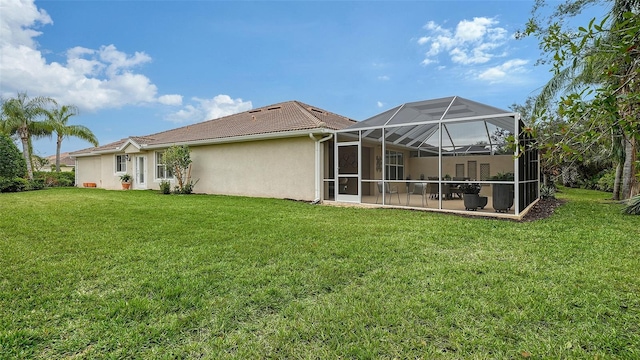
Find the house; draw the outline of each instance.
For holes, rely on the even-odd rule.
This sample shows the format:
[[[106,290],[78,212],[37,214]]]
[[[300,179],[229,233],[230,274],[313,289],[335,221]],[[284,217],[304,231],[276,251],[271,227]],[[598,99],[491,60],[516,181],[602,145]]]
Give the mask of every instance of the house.
[[[324,158],[329,152],[334,131],[348,127],[357,122],[350,119],[298,101],[288,101],[224,117],[145,136],[132,136],[116,142],[71,153],[76,162],[76,185],[95,184],[98,188],[111,189],[121,189],[120,176],[126,172],[133,176],[132,189],[158,189],[162,180],[174,181],[162,161],[162,152],[172,145],[187,145],[191,148],[192,168],[191,177],[197,181],[194,192],[263,197],[288,198],[311,201],[322,199],[321,179],[325,177]]]
[[[120,189],[120,174],[128,173],[134,176],[133,189],[158,189],[160,181],[172,179],[162,161],[162,152],[173,144],[187,144],[192,150],[192,178],[198,180],[195,192],[262,197],[287,198],[311,201],[329,201],[415,208],[437,211],[491,215],[521,218],[539,199],[539,162],[535,142],[520,115],[456,96],[443,98],[405,103],[360,122],[296,101],[280,103],[151,135],[131,137],[109,144],[72,153],[76,160],[76,184],[95,183],[99,188]],[[480,189],[478,206],[468,206],[462,191],[470,185]],[[500,177],[507,172],[512,177]]]
[[[75,166],[75,160],[71,157],[69,152],[65,152],[60,154],[60,171],[65,172],[70,172],[74,170]],[[41,168],[40,171],[49,172],[56,171],[56,155],[52,155],[47,157],[48,163]]]

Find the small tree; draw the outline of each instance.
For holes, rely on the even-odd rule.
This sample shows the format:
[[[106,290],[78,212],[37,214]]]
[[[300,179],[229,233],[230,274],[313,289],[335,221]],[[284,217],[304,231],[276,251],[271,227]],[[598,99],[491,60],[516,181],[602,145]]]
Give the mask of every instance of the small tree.
[[[181,193],[191,193],[192,188],[195,184],[191,180],[191,165],[192,161],[190,155],[190,150],[187,145],[177,146],[178,145],[173,145],[166,150],[163,155],[163,161],[165,165],[171,169],[178,182],[178,191]]]

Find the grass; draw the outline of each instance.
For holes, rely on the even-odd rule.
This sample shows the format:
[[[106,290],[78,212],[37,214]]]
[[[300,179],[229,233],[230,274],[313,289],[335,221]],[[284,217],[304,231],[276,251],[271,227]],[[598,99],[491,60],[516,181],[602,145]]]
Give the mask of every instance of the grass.
[[[65,188],[0,195],[0,358],[360,358],[586,358],[640,358],[640,216],[621,215],[621,205],[603,200],[610,194],[581,190],[567,190],[559,195],[570,200],[549,219],[528,223],[470,218],[404,210],[325,207],[281,200],[201,195],[165,196],[149,191],[114,191]]]

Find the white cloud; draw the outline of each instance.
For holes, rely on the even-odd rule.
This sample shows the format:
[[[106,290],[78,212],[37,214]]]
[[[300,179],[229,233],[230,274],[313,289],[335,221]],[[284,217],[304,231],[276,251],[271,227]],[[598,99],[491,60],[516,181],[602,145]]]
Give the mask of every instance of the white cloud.
[[[143,52],[136,52],[132,55],[118,50],[113,44],[94,49],[75,47],[66,51],[66,63],[48,62],[39,49],[35,38],[41,34],[36,28],[53,23],[46,11],[37,7],[32,0],[2,0],[0,7],[3,20],[0,24],[0,64],[2,96],[8,97],[15,96],[16,91],[25,91],[33,96],[47,96],[52,97],[63,103],[73,104],[83,109],[92,110],[150,103],[160,103],[170,105],[181,105],[181,95],[158,95],[158,89],[145,75],[135,73],[134,68],[152,61],[151,57]]]
[[[25,46],[33,48],[36,44],[33,38],[42,33],[37,31],[34,28],[40,25],[52,24],[53,22],[49,15],[43,10],[38,9],[32,1],[12,0],[3,0],[0,4],[0,13],[2,13],[2,22],[0,22],[0,46],[4,47],[5,45],[10,44],[17,46]]]
[[[158,98],[158,102],[165,105],[169,105],[178,106],[182,104],[182,96],[180,95],[163,95],[159,97]]]
[[[428,31],[428,35],[418,38],[417,44],[423,46],[428,46],[422,65],[428,65],[439,62],[438,58],[442,53],[446,53],[452,62],[464,65],[485,63],[500,55],[493,52],[505,45],[507,40],[507,30],[498,26],[499,22],[493,18],[476,17],[471,20],[462,20],[452,29],[445,28],[431,21],[426,24],[423,28]]]
[[[488,69],[478,74],[477,77],[478,79],[488,81],[492,83],[503,82],[507,81],[512,82],[516,82],[514,77],[515,75],[523,73],[528,70],[524,66],[530,62],[522,59],[513,59],[507,61],[502,64]]]
[[[377,101],[377,106],[378,108],[382,108],[384,105],[384,103],[380,101]]]
[[[378,76],[378,80],[385,81],[391,80],[390,79],[390,77],[386,75],[380,75],[382,76]]]
[[[213,119],[245,111],[252,109],[252,105],[251,101],[244,101],[240,98],[234,99],[227,95],[221,94],[210,99],[192,98],[193,104],[189,104],[178,111],[166,116],[167,120],[178,123],[190,123]]]
[[[421,64],[426,66],[431,64],[437,62],[437,61],[426,58],[421,62]]]

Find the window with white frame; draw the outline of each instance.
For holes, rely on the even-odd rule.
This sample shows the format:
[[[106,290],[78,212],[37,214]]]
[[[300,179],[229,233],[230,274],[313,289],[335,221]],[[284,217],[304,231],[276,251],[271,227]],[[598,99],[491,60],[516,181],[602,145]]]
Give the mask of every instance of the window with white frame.
[[[404,179],[404,168],[403,153],[398,151],[388,150],[386,153],[386,180],[400,180]]]
[[[163,157],[164,152],[156,152],[155,154],[156,172],[156,179],[169,179],[173,178],[173,175],[170,169],[164,164]]]
[[[127,166],[126,155],[116,155],[115,158],[115,171],[116,173],[125,172],[127,171]]]

